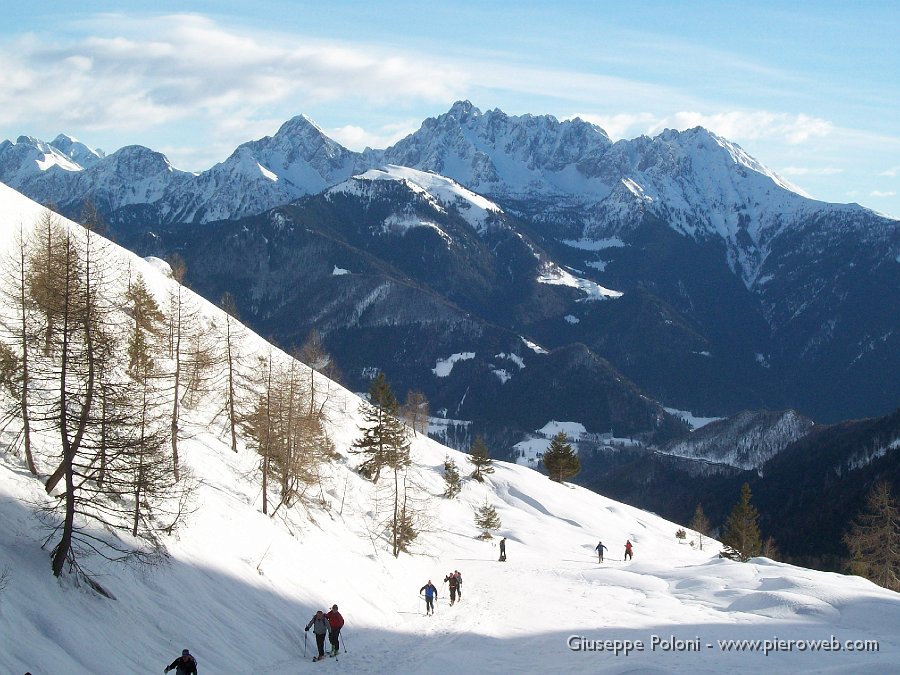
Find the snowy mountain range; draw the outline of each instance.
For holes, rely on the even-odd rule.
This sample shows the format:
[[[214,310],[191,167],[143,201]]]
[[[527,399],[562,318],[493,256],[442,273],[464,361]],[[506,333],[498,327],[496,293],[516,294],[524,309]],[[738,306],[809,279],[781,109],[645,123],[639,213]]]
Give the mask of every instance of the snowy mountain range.
[[[118,239],[136,251],[166,256],[177,249],[192,260],[188,279],[211,299],[232,292],[249,322],[290,347],[313,322],[297,317],[298,287],[315,283],[317,264],[292,279],[294,286],[276,289],[271,258],[280,256],[261,240],[269,222],[321,234],[323,239],[384,215],[354,236],[352,245],[379,259],[380,270],[400,268],[402,280],[438,294],[476,323],[495,323],[549,350],[582,343],[648,396],[668,406],[721,417],[745,409],[795,409],[821,422],[889,412],[900,399],[900,318],[894,309],[900,301],[900,229],[897,222],[856,205],[827,204],[810,199],[731,142],[701,128],[612,142],[602,129],[578,119],[560,122],[551,116],[510,116],[496,109],[484,112],[463,100],[390,148],[356,153],[341,147],[302,115],[287,121],[274,136],[242,144],[227,160],[197,175],[178,171],[160,154],[134,145],[105,156],[63,136],[51,143],[26,138],[0,144],[0,180],[41,202],[57,204],[64,213],[77,217],[85,198],[95,201]],[[248,218],[225,261],[200,260],[203,237],[218,238],[229,228],[215,223]],[[471,344],[461,344],[404,377],[404,384],[428,390],[434,360],[473,350],[487,369],[493,356]],[[413,209],[413,192],[461,221],[455,237]],[[250,247],[257,276],[232,284],[229,262],[248,259],[239,246]],[[350,384],[367,368],[399,367],[382,354],[377,361],[347,368]],[[407,188],[359,188],[377,178],[405,184]],[[352,270],[351,258],[333,254],[332,269]],[[340,360],[353,359],[350,346],[330,345]],[[343,303],[345,318],[358,314],[358,301]],[[341,297],[321,298],[320,306],[336,307]],[[591,297],[619,298],[613,303],[583,302]],[[455,401],[442,403],[450,410],[462,404],[463,389]],[[525,291],[516,293],[512,279],[526,280]],[[420,348],[428,336],[406,336]],[[397,323],[389,311],[380,325]],[[448,200],[447,185],[460,196]],[[496,248],[498,237],[510,246]]]
[[[217,398],[183,407],[181,459],[198,483],[185,525],[163,538],[164,555],[152,566],[115,562],[83,552],[80,566],[107,594],[101,597],[73,571],[53,577],[47,553],[47,513],[57,502],[40,480],[59,458],[51,433],[34,436],[39,477],[32,476],[12,445],[19,422],[3,427],[0,448],[0,671],[14,673],[107,673],[160,671],[187,647],[198,660],[200,672],[286,674],[321,668],[351,668],[354,672],[501,673],[743,672],[758,668],[773,672],[889,672],[900,657],[900,596],[856,577],[813,571],[758,557],[745,564],[718,558],[719,542],[690,533],[684,543],[674,537],[679,525],[572,485],[554,483],[532,469],[501,462],[483,484],[467,478],[458,499],[441,498],[445,458],[467,467],[465,455],[419,435],[412,438],[412,470],[419,499],[427,501],[429,519],[411,553],[393,557],[378,516],[376,487],[354,470],[360,459],[349,452],[364,423],[356,395],[317,375],[337,456],[322,469],[315,498],[265,516],[261,510],[260,457],[242,434],[234,453]],[[326,664],[310,664],[314,640],[302,630],[315,611],[337,604],[346,620],[339,657]],[[14,254],[17,235],[41,222],[42,208],[0,185],[0,250]],[[111,245],[105,252],[110,268],[139,272],[163,307],[177,288],[162,260],[145,261]],[[240,350],[247,355],[246,375],[269,356],[288,362],[290,358],[251,332],[241,330]],[[472,514],[485,501],[495,506],[502,523],[493,540],[482,540]],[[457,568],[464,577],[462,601],[450,607],[441,579]],[[430,579],[440,588],[436,613],[425,617],[419,590]],[[222,311],[186,292],[210,326],[226,321]],[[98,529],[95,541],[135,546],[126,535]],[[506,536],[508,562],[497,563],[495,541]],[[634,561],[624,562],[620,551],[626,539],[634,544]],[[121,302],[109,308],[120,325],[129,324]],[[609,549],[601,565],[594,550],[600,538]]]

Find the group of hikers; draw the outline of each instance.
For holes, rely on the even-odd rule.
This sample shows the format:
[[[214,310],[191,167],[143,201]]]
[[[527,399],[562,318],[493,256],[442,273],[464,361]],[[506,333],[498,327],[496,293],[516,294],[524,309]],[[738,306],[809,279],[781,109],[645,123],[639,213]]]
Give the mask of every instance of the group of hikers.
[[[313,660],[319,661],[325,658],[325,639],[327,634],[331,646],[329,656],[337,656],[339,649],[339,635],[345,621],[338,610],[336,603],[327,614],[321,610],[317,611],[305,628],[306,633],[312,627],[316,639],[318,654]]]
[[[458,569],[447,574],[443,581],[449,585],[450,597],[450,605],[456,604],[457,600],[461,601],[462,595],[461,587],[462,585],[462,576]],[[420,590],[420,594],[424,595],[426,603],[426,615],[434,615],[434,601],[437,596],[438,589],[434,585],[430,579]]]
[[[623,561],[631,560],[633,557],[633,550],[631,541],[626,539]],[[602,543],[602,539],[595,548],[598,554],[599,563],[604,562],[604,556],[603,551],[609,549]]]
[[[316,639],[318,654],[313,660],[318,661],[325,658],[325,640],[327,635],[331,646],[329,656],[337,656],[339,649],[339,637],[344,620],[336,604],[326,613],[319,609],[305,627],[306,633],[312,628]],[[197,675],[197,662],[187,649],[183,649],[182,655],[165,668],[164,673],[175,670],[177,675]],[[462,576],[459,570],[455,570],[443,577],[449,588],[451,606],[462,599]],[[430,579],[419,591],[424,596],[426,603],[426,615],[434,615],[434,601],[439,591]],[[629,539],[625,541],[624,560],[631,560],[633,556],[633,546]],[[609,549],[600,540],[595,548],[601,564],[604,560],[604,551]],[[500,561],[506,561],[506,537],[500,540]]]

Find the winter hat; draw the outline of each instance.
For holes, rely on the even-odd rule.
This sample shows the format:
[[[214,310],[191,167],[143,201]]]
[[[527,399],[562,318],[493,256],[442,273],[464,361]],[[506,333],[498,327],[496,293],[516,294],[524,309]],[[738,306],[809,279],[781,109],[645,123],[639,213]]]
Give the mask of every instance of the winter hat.
[[[332,610],[336,611],[338,610],[338,606],[336,604],[332,606]]]
[[[190,653],[188,649],[183,649],[182,652],[182,656],[190,656]]]

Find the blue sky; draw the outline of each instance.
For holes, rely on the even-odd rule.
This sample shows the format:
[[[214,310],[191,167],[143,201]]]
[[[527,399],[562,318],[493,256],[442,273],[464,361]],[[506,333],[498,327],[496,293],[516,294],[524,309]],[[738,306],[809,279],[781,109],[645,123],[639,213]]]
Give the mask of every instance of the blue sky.
[[[282,0],[182,2],[102,2],[86,0],[75,3],[30,2],[5,9],[0,32],[0,139],[31,135],[49,141],[61,131],[108,152],[135,142],[164,152],[179,169],[202,170],[226,158],[239,143],[271,134],[288,118],[303,113],[349,148],[386,147],[464,98],[483,110],[499,108],[510,114],[551,114],[561,119],[579,116],[602,126],[614,140],[702,125],[742,145],[753,156],[816,198],[838,202],[853,201],[900,218],[900,50],[896,46],[900,4],[894,1],[846,2],[554,2],[361,2],[334,0],[330,3]]]

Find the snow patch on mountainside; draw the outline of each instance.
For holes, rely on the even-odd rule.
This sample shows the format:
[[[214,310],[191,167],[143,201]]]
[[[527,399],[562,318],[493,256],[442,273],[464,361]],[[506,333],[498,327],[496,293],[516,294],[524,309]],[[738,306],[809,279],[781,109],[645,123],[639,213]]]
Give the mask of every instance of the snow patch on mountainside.
[[[436,223],[418,218],[413,214],[401,213],[395,213],[387,217],[383,223],[384,231],[394,234],[401,234],[411,229],[418,228],[427,228],[436,231],[440,237],[444,240],[448,247],[452,244],[452,237],[439,227]]]
[[[465,220],[478,231],[483,231],[494,217],[503,213],[502,209],[495,203],[463,187],[450,178],[430,172],[393,165],[388,165],[382,168],[369,170],[341,184],[330,189],[329,193],[343,193],[363,195],[362,186],[367,181],[395,181],[402,182],[412,191],[421,196],[439,212],[444,213],[449,206],[455,207]]]
[[[606,237],[608,238],[594,239],[562,240],[563,243],[571,247],[583,250],[596,251],[611,248],[618,248],[626,246],[625,242],[619,237]]]
[[[574,276],[554,263],[545,263],[542,267],[542,272],[537,278],[537,282],[552,285],[560,285],[576,288],[583,292],[587,297],[578,301],[602,300],[622,297],[623,293],[618,291],[608,289],[590,280]]]
[[[547,349],[544,348],[538,344],[524,337],[520,336],[525,345],[533,351],[538,354],[545,354],[549,353]]]
[[[458,361],[471,360],[475,358],[475,352],[464,352],[453,354],[445,359],[439,359],[432,371],[436,377],[448,377],[452,372],[454,366]]]
[[[513,446],[516,463],[531,468],[537,468],[553,437],[563,431],[577,453],[577,442],[587,433],[584,425],[578,422],[564,422],[552,420],[537,430],[529,437]]]
[[[683,420],[694,430],[698,429],[712,422],[720,420],[725,418],[719,417],[708,417],[698,416],[691,412],[668,407],[664,407],[665,411]]]

